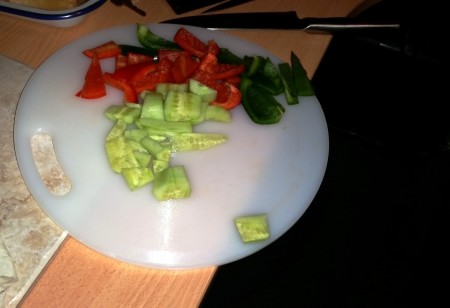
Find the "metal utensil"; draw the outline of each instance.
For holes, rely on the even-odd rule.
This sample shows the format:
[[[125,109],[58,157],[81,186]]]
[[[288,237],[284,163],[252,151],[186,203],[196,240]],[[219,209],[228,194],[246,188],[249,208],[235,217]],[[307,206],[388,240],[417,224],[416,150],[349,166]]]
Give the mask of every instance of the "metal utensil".
[[[142,16],[146,16],[146,12],[138,7],[130,0],[111,0],[112,3],[117,6],[121,6],[123,5],[131,9],[138,14]]]
[[[301,30],[310,32],[329,33],[334,33],[351,30],[382,29],[400,29],[400,24],[396,23],[376,22],[362,21],[354,18],[346,17],[320,18],[298,18],[296,11],[286,11],[284,12],[268,12],[246,13],[215,14],[191,16],[172,19],[161,22],[163,23],[182,24],[206,28],[211,30],[226,29],[272,29]]]

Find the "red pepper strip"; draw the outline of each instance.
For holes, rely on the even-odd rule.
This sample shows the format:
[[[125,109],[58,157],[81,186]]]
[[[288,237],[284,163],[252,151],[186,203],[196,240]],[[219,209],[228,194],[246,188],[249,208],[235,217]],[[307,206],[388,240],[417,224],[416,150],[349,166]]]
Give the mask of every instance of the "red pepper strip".
[[[181,47],[186,51],[200,58],[206,53],[207,53],[208,49],[207,45],[203,42],[197,37],[193,34],[184,28],[180,28],[177,32],[174,37],[174,41]]]
[[[171,71],[171,77],[175,83],[186,83],[189,78],[197,69],[199,62],[195,60],[190,56],[185,54],[180,54],[175,60],[172,66]]]
[[[136,53],[131,53],[131,52],[127,54],[127,63],[128,65],[145,62],[153,62],[153,57],[150,57],[152,56]]]
[[[206,53],[201,60],[198,70],[205,72],[209,74],[213,74],[217,72],[217,68],[218,62],[217,58],[214,54],[210,53]]]
[[[220,80],[230,78],[234,76],[238,76],[244,72],[245,68],[244,64],[239,65],[223,64],[218,64],[216,69],[216,73],[213,73],[211,77],[216,80]]]
[[[158,52],[158,57],[159,61],[168,60],[169,60],[172,62],[174,62],[179,55],[182,54],[190,54],[185,51],[175,50],[170,50],[160,49]]]
[[[93,99],[102,97],[106,95],[106,90],[104,82],[102,78],[102,72],[100,64],[98,58],[94,55],[92,59],[85,77],[83,88],[76,94],[76,96],[87,99]]]
[[[157,65],[153,63],[148,63],[148,65],[143,67],[138,71],[135,74],[129,81],[130,84],[133,88],[137,94],[138,94],[145,90],[153,91],[156,87],[156,85],[161,79],[162,74],[158,70]]]
[[[105,83],[118,89],[123,91],[124,93],[124,98],[125,102],[137,103],[138,102],[138,98],[136,93],[132,87],[128,82],[127,80],[117,79],[113,74],[105,72],[103,75],[103,79]]]
[[[216,42],[217,41],[211,40],[207,42],[207,50],[208,52],[213,54],[217,56],[219,54],[220,50],[220,48]]]
[[[117,79],[126,82],[130,81],[135,75],[143,69],[149,66],[153,66],[155,64],[146,62],[141,62],[143,63],[138,63],[125,66],[116,70],[112,73],[114,79]]]
[[[234,85],[234,86],[239,88],[240,84],[240,83],[242,79],[240,76],[236,75],[237,76],[234,76],[224,79],[224,82],[230,83],[230,84]]]
[[[98,59],[103,59],[117,56],[117,55],[121,54],[121,49],[119,45],[117,45],[114,41],[110,41],[106,43],[98,46],[94,48],[83,51],[83,54],[90,58],[92,58],[96,54]]]
[[[172,82],[171,81],[168,74],[164,74],[164,72],[160,71],[154,71],[144,76],[143,78],[132,81],[130,83],[136,93],[140,93],[147,90],[148,91],[154,91],[158,85],[156,84]]]
[[[116,56],[115,61],[115,70],[116,70],[123,67],[127,66],[127,57],[124,55],[120,54]]]
[[[224,82],[220,83],[217,83],[215,88],[217,91],[217,99],[209,104],[213,105],[220,106],[226,109],[232,109],[239,105],[241,102],[242,93],[238,88],[231,84]]]

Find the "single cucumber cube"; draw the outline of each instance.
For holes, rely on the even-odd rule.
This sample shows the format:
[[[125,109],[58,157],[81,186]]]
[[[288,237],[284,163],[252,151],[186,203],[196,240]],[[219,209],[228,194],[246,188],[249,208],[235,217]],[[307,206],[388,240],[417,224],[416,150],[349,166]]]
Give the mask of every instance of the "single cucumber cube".
[[[143,138],[140,142],[141,144],[155,159],[169,161],[171,156],[171,147],[163,144],[162,143],[155,140],[150,137],[145,137],[147,138]]]
[[[183,121],[179,122],[171,122],[167,121],[148,118],[138,118],[135,123],[138,128],[145,128],[149,135],[161,135],[165,136],[170,135],[181,133],[188,133],[193,131],[191,123]]]
[[[108,134],[107,133],[106,139],[107,141],[123,135],[127,127],[127,124],[123,121],[119,119],[116,122]]]
[[[155,119],[164,120],[164,118],[163,103],[164,103],[162,94],[150,92],[145,95],[140,116],[142,118],[151,118]]]
[[[164,160],[153,159],[152,162],[152,167],[154,174],[156,174],[169,167],[169,162]]]
[[[193,93],[187,92],[183,92],[169,91],[165,100],[164,101],[164,117],[166,121],[171,122],[194,122],[201,118],[202,114],[202,110],[203,104],[200,96]]]
[[[269,231],[269,227],[266,214],[259,214],[261,215],[244,216],[238,217],[234,219],[234,222],[242,241],[245,243],[266,240],[268,239],[270,235]]]
[[[139,151],[133,151],[133,153],[140,167],[149,167],[152,157],[150,154]]]
[[[196,80],[190,78],[189,83],[189,91],[200,96],[203,103],[204,102],[209,103],[215,100],[217,96],[217,91],[203,84]]]
[[[230,123],[232,119],[231,116],[231,112],[228,110],[222,107],[214,105],[209,105],[206,110],[205,113],[205,120],[212,121],[214,121],[226,123]]]
[[[191,193],[191,186],[185,170],[183,166],[171,166],[154,175],[155,176],[152,188],[152,192],[155,198],[160,201],[165,201],[173,199],[180,199],[189,197]]]
[[[153,173],[149,168],[143,167],[136,167],[132,168],[125,168],[122,170],[122,174],[125,179],[127,184],[131,191],[133,191],[146,185],[153,181],[154,177]]]
[[[163,98],[165,99],[169,91],[182,92],[187,92],[188,90],[188,84],[186,83],[177,84],[175,83],[159,83],[156,88],[155,91],[157,93],[162,94]]]
[[[124,136],[125,138],[130,140],[139,141],[144,138],[148,136],[148,133],[146,129],[143,129],[136,128],[132,129],[129,129],[124,131]]]

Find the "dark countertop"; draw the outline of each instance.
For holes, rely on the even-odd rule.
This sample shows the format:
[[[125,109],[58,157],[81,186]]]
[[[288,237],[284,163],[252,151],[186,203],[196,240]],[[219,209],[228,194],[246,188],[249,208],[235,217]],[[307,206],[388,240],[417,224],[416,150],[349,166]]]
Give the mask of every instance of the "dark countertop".
[[[202,303],[202,307],[406,307],[414,306],[433,307],[442,301],[447,302],[449,259],[446,245],[450,231],[450,134],[449,105],[447,97],[443,59],[434,39],[438,37],[437,33],[428,36],[421,32],[411,32],[408,38],[416,44],[414,52],[407,55],[352,37],[335,37],[312,81],[328,121],[330,138],[330,153],[327,171],[318,194],[304,215],[285,235],[261,251],[244,259],[220,267]]]

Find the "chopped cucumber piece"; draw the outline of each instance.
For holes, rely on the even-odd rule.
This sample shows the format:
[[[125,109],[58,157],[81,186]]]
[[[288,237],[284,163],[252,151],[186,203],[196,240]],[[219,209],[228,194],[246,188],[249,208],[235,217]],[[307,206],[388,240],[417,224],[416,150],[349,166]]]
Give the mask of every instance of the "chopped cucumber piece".
[[[215,100],[217,96],[217,90],[211,88],[203,84],[196,80],[190,78],[189,83],[189,91],[200,96],[203,103],[204,102],[209,103]]]
[[[154,157],[159,160],[162,160],[169,161],[172,151],[171,152],[171,147],[169,146],[164,145],[157,141],[149,137],[144,137],[140,142],[143,147]]]
[[[226,123],[230,123],[232,119],[231,116],[231,112],[228,110],[222,107],[214,105],[208,105],[206,109],[204,119],[214,121]]]
[[[127,124],[123,121],[121,120],[117,120],[116,122],[108,134],[107,133],[106,139],[107,141],[123,135],[127,127]]]
[[[120,119],[126,123],[129,124],[133,123],[140,115],[141,111],[140,108],[132,107],[127,105],[119,106],[114,105],[107,108],[104,113],[107,118],[114,121]],[[134,104],[132,105],[141,106],[138,104]]]
[[[177,122],[171,122],[163,120],[152,119],[148,118],[140,118],[135,121],[135,125],[140,128],[145,128],[148,132],[149,135],[171,135],[181,133],[187,133],[192,132],[192,127],[191,123],[183,121]]]
[[[148,92],[144,97],[142,108],[140,115],[141,118],[151,118],[155,119],[164,120],[163,98],[162,94],[158,93]]]
[[[164,117],[166,121],[171,122],[194,122],[201,118],[202,114],[202,108],[203,104],[200,96],[193,93],[187,92],[183,92],[169,91],[166,98],[164,102]]]
[[[180,84],[172,83],[159,83],[161,84],[157,84],[155,91],[155,92],[160,94],[163,95],[164,100],[165,99],[169,91],[182,92],[187,92],[188,90],[188,84],[184,83]]]
[[[246,243],[260,241],[268,239],[270,235],[269,231],[269,227],[266,214],[259,214],[261,215],[244,216],[238,217],[234,219],[235,225],[243,242]]]
[[[125,179],[127,184],[129,188],[133,191],[144,186],[153,181],[154,177],[153,173],[149,168],[145,167],[135,167],[131,168],[125,168],[122,170],[122,174]]]
[[[120,136],[113,139],[109,140],[105,142],[105,147],[108,160],[112,170],[117,173],[121,173],[123,168],[138,167],[139,163],[134,155],[131,147],[127,140],[124,137]]]
[[[191,193],[191,186],[185,170],[183,166],[172,166],[167,168],[156,174],[153,183],[152,192],[156,199],[160,201],[164,201],[172,199],[180,199],[189,197]]]
[[[138,141],[138,142],[142,139],[148,136],[148,131],[145,129],[135,128],[133,129],[128,129],[124,131],[124,137],[131,140]]]
[[[154,174],[158,173],[165,169],[169,167],[169,162],[167,161],[155,159],[153,159],[152,162],[152,166]]]
[[[172,144],[171,148],[173,153],[178,152],[192,151],[205,150],[226,142],[228,140],[227,136],[223,134],[207,133],[184,133],[182,134],[177,134],[170,137],[171,142]]]
[[[149,167],[150,163],[152,159],[152,156],[148,153],[143,152],[139,151],[133,151],[133,154],[138,162],[140,168],[141,167]]]

